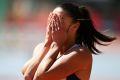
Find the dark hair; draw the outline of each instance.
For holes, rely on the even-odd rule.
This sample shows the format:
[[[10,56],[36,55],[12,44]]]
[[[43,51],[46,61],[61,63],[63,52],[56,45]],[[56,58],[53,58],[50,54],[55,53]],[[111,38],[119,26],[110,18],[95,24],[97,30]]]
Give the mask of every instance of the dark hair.
[[[103,42],[110,42],[116,39],[117,38],[107,36],[97,31],[94,27],[92,20],[90,16],[90,13],[86,7],[82,6],[80,7],[74,4],[70,3],[65,3],[58,6],[60,7],[64,10],[72,17],[73,21],[80,21],[80,26],[77,31],[76,36],[76,44],[81,44],[79,45],[87,47],[93,54],[102,53],[97,49],[96,49],[95,45],[96,43],[100,45],[107,45],[102,43]]]

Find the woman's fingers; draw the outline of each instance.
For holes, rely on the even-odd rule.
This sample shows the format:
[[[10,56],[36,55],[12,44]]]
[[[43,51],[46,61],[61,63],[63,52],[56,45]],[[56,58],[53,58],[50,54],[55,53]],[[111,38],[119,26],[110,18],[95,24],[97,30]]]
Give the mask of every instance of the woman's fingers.
[[[50,22],[50,27],[52,27],[52,24],[54,15],[55,14],[51,13]]]
[[[58,14],[52,13],[51,12],[50,22],[50,26],[52,30],[52,32],[58,31],[63,29],[63,22],[64,22],[62,17],[57,15]]]
[[[56,16],[56,14],[53,14],[51,22],[52,33],[53,32],[57,31],[56,26],[57,28],[57,23],[55,18]]]
[[[61,29],[62,25],[60,18],[61,17],[56,14],[55,17],[56,29],[59,30]]]
[[[63,28],[63,24],[64,20],[63,22],[63,17],[59,15],[56,15],[56,18],[55,18],[58,25],[57,28],[58,30],[62,30]]]
[[[50,22],[49,28],[52,32],[53,28],[53,19],[54,15],[55,14],[51,13]]]
[[[51,21],[51,24],[52,34],[55,30],[55,23],[54,16],[56,15],[53,14]]]
[[[50,30],[51,18],[53,14],[51,12],[48,17],[47,26],[46,30],[47,28],[47,32],[50,32],[51,28]]]
[[[51,12],[48,17],[46,29],[46,33],[45,40],[51,42],[52,42],[52,41],[51,28],[50,27],[52,14]]]
[[[57,32],[58,31],[60,26],[60,22],[59,22],[57,14],[55,14],[55,26],[56,24],[55,28]]]
[[[50,20],[52,15],[51,11],[50,14],[49,13],[47,24],[49,25],[50,24]]]
[[[64,21],[63,16],[59,16],[59,19],[61,28],[64,28]]]

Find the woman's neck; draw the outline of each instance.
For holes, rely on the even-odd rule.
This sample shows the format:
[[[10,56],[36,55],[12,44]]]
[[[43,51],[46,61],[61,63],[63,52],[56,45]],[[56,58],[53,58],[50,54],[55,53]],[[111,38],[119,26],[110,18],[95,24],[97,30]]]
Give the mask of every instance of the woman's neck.
[[[63,51],[63,53],[67,50],[72,46],[75,44],[75,38],[71,37],[69,37],[66,41],[64,45],[63,46],[62,53]]]

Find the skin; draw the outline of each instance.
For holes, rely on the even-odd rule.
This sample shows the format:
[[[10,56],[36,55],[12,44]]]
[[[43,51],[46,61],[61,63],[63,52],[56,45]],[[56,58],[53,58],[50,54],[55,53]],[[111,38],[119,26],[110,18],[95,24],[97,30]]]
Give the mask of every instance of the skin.
[[[26,63],[22,70],[25,80],[60,80],[64,79],[71,74],[73,73],[77,74],[75,75],[82,80],[89,80],[91,71],[92,63],[92,56],[87,48],[83,47],[76,47],[72,49],[65,53],[64,52],[68,49],[75,44],[75,42],[76,32],[80,24],[80,22],[75,22],[73,23],[72,19],[62,8],[58,7],[53,10],[48,19],[48,24],[47,28],[46,37],[44,42],[40,44],[35,48],[33,57]],[[56,58],[60,56],[62,56],[58,59]],[[71,67],[68,67],[69,66]]]

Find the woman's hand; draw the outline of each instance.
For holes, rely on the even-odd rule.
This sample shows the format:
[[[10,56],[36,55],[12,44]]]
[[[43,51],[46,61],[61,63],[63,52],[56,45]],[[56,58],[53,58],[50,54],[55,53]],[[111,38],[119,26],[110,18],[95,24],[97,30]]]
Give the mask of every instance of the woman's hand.
[[[51,20],[52,34],[52,38],[54,43],[55,41],[59,47],[63,46],[63,45],[67,38],[67,34],[64,28],[64,23],[62,17],[57,15],[58,14],[53,13],[53,16]]]
[[[53,13],[50,13],[48,17],[47,26],[46,30],[45,43],[49,44],[50,46],[52,42],[53,42],[51,34],[51,22],[53,15]]]
[[[44,74],[45,73],[48,71],[56,60],[60,50],[62,47],[67,38],[67,35],[63,25],[64,25],[63,22],[62,18],[56,14],[55,13],[51,13],[51,16],[49,20],[49,24],[48,22],[49,26],[47,27],[48,29],[48,33],[50,29],[50,35],[48,35],[48,40],[49,38],[48,42],[50,39],[53,40],[49,49],[49,50],[46,55],[42,60],[38,67],[33,79],[34,80],[38,80],[42,79],[42,77]]]

